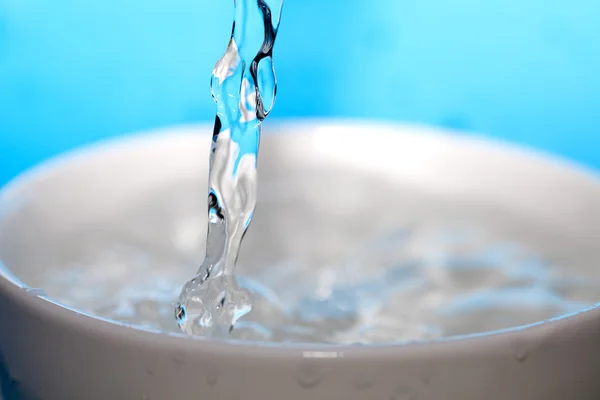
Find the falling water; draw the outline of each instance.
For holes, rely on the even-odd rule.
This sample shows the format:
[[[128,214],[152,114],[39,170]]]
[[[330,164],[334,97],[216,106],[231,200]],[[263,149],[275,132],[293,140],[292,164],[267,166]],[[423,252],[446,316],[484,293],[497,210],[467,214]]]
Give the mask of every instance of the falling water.
[[[262,121],[266,118],[274,104],[276,93],[276,81],[272,58],[272,52],[279,25],[283,0],[235,0],[235,17],[231,36],[226,52],[214,67],[211,82],[211,91],[217,106],[210,160],[208,207],[209,219],[205,258],[195,277],[184,286],[177,302],[175,312],[177,321],[181,329],[189,334],[202,335],[218,335],[230,332],[238,319],[252,309],[251,296],[237,284],[234,273],[242,239],[251,221],[256,206],[257,190],[257,160]]]

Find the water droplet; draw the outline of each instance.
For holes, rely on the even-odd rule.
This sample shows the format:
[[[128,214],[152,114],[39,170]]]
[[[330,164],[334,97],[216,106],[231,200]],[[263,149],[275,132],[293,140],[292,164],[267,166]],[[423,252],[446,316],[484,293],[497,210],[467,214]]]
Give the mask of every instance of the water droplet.
[[[47,297],[47,295],[44,289],[38,288],[28,288],[24,290],[31,296]]]
[[[375,378],[372,372],[370,371],[364,371],[354,380],[353,384],[354,388],[360,391],[364,391],[374,386],[375,382]]]
[[[433,375],[432,369],[430,365],[426,365],[422,370],[420,376],[421,382],[425,385],[429,385],[432,379],[432,373]]]
[[[397,386],[393,392],[390,397],[390,400],[417,400],[418,398],[418,394],[411,387],[404,385],[399,385],[401,386]]]
[[[523,362],[529,357],[529,352],[527,344],[525,340],[522,336],[519,335],[511,340],[510,344],[512,353],[515,358],[518,362]]]
[[[185,367],[187,363],[186,359],[187,353],[182,351],[178,351],[174,352],[172,360],[177,366],[181,367]]]
[[[219,378],[218,373],[214,370],[212,370],[208,372],[206,376],[206,381],[209,387],[213,387],[217,385],[218,383]]]
[[[321,383],[323,379],[323,375],[316,366],[306,364],[299,367],[296,377],[296,381],[300,387],[307,389],[313,388],[317,386]]]

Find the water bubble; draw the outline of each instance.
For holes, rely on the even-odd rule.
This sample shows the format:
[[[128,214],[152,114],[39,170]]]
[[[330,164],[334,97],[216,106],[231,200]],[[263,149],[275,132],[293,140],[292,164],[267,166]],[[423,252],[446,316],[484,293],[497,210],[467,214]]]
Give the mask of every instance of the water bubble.
[[[265,57],[258,63],[257,72],[257,81],[256,83],[264,111],[265,116],[269,113],[275,102],[276,90],[276,78],[275,78],[273,65],[271,57]]]

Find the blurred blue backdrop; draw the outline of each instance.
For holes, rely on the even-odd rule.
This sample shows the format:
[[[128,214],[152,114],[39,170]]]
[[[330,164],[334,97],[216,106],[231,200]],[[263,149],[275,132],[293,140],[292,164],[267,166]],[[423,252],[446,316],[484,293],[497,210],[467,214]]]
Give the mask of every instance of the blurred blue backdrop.
[[[281,30],[275,50],[275,60],[279,83],[278,100],[272,117],[305,116],[352,116],[417,121],[480,132],[532,145],[600,168],[600,2],[596,0],[286,0]],[[231,30],[232,0],[0,0],[0,184],[30,165],[72,147],[137,130],[213,119],[214,107],[208,88],[211,69],[224,50]]]

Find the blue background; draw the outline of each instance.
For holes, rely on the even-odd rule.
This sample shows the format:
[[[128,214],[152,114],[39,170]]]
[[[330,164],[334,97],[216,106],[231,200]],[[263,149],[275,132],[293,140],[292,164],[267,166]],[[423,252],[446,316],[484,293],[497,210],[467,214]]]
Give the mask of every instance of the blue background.
[[[600,168],[600,1],[591,0],[286,0],[281,30],[274,53],[280,89],[272,117],[305,116],[353,116],[418,121],[481,132],[530,145]],[[137,130],[214,119],[214,106],[208,88],[211,69],[224,50],[231,30],[232,0],[0,0],[0,184],[30,165],[72,147]]]

